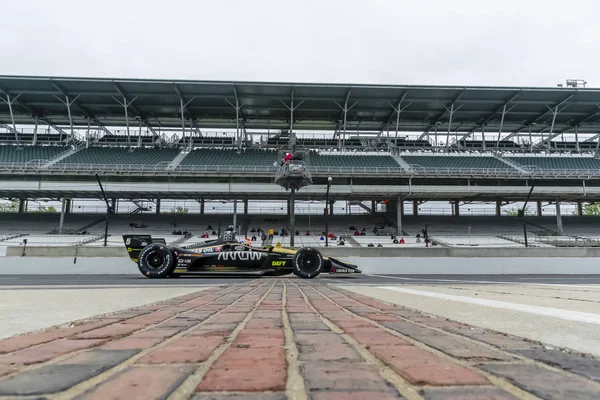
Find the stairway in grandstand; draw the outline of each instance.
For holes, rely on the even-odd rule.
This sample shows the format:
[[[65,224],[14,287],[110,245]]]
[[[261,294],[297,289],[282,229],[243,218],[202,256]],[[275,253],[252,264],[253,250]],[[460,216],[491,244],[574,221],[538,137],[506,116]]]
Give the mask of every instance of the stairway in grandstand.
[[[172,170],[176,169],[190,152],[186,149],[182,149],[180,153],[169,163],[166,169],[168,170]]]
[[[492,156],[502,162],[517,170],[522,173],[527,173],[527,171],[521,166],[515,162],[501,156],[502,155],[497,154],[493,154]]]
[[[393,155],[394,160],[406,171],[410,171],[411,168],[409,164],[399,155]]]
[[[49,162],[44,165],[44,168],[47,168],[53,165],[74,154],[86,147],[86,143],[81,143],[76,146],[76,147],[68,149],[68,150],[64,152],[59,154],[55,157],[49,160]]]

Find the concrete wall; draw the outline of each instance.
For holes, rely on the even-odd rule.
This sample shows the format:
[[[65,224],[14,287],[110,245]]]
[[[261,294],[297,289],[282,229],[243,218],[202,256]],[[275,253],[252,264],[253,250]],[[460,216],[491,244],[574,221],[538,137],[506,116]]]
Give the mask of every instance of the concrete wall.
[[[439,257],[343,257],[345,261],[358,265],[365,274],[454,274],[459,275],[482,274],[600,274],[600,260],[593,258],[545,258],[539,257],[513,258]],[[1,257],[0,262],[0,275],[26,275],[30,274],[39,275],[102,274],[120,274],[133,275],[143,278],[139,272],[136,264],[125,257],[89,257],[77,258],[76,263],[74,257],[55,257],[51,258],[31,257]]]
[[[334,257],[399,258],[527,258],[600,258],[600,248],[487,248],[483,247],[471,248],[444,248],[440,247],[424,248],[361,248],[345,246],[341,247],[319,248],[323,255]],[[26,250],[26,256],[31,257],[83,257],[128,257],[124,246],[103,247],[99,246],[86,246],[80,247],[70,246],[60,247],[28,246]],[[23,252],[23,246],[8,246],[6,250],[6,256],[21,256]]]

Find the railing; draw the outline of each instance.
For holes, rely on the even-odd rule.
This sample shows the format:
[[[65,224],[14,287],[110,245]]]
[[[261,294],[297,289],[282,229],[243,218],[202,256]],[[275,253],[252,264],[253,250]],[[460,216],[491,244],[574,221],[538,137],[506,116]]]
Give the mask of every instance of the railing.
[[[103,173],[126,174],[144,174],[155,175],[159,174],[174,175],[245,175],[249,174],[274,176],[279,166],[244,166],[208,165],[178,166],[172,169],[167,169],[168,164],[162,162],[154,165],[132,164],[87,164],[83,163],[73,164],[58,163],[46,167],[48,160],[36,160],[25,163],[0,163],[0,172],[47,173],[56,173],[63,174],[67,173],[80,174]],[[551,169],[545,170],[538,167],[528,166],[523,167],[524,172],[509,167],[505,168],[431,168],[412,165],[408,171],[399,166],[395,167],[331,167],[309,166],[308,171],[314,176],[426,176],[433,177],[437,176],[450,177],[456,176],[467,177],[475,176],[492,177],[579,178],[600,177],[600,169]]]

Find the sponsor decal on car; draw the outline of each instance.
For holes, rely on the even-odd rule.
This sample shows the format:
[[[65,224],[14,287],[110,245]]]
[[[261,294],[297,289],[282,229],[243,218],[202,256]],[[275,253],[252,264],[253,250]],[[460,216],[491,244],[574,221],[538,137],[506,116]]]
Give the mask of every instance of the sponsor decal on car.
[[[262,258],[262,254],[258,252],[244,251],[233,251],[231,252],[223,252],[218,255],[218,260],[223,260],[228,261],[226,260],[237,261],[235,260],[244,261],[257,261]]]
[[[243,251],[246,249],[242,246],[236,246],[235,245],[234,250],[239,251]]]
[[[126,240],[126,244],[128,247],[131,243],[131,238],[127,238]]]
[[[272,264],[272,266],[284,266],[286,263],[286,261],[273,261]]]

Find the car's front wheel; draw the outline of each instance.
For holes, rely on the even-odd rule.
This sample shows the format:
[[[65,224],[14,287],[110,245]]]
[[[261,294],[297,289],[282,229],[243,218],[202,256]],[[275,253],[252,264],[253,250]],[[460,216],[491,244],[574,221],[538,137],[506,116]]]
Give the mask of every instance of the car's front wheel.
[[[293,259],[293,273],[301,278],[310,279],[317,277],[320,273],[323,267],[323,258],[320,252],[313,248],[306,248],[306,247],[298,250]]]
[[[166,245],[158,243],[154,243],[145,247],[140,253],[138,257],[138,267],[141,273],[150,278],[165,278],[172,273],[175,267],[175,262],[173,254],[169,248]]]

